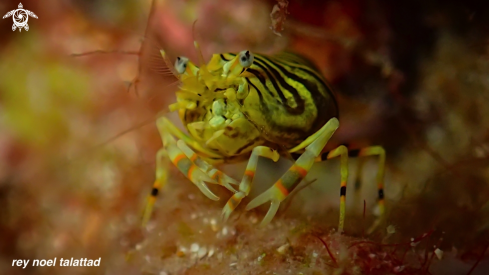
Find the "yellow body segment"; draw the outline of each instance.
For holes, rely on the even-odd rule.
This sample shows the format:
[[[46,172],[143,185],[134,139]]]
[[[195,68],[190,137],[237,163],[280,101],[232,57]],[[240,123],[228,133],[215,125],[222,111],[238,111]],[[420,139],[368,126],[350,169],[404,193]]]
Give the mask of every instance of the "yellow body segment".
[[[231,53],[215,54],[207,64],[203,64],[203,58],[199,46],[195,43],[196,48],[199,52],[200,67],[195,65],[183,57],[178,58],[172,70],[180,81],[180,87],[177,93],[177,102],[171,105],[170,109],[178,112],[189,134],[185,134],[163,116],[157,122],[164,147],[158,152],[156,180],[144,214],[144,222],[148,222],[154,202],[154,198],[167,179],[165,163],[161,159],[166,157],[191,181],[208,197],[214,200],[220,199],[207,188],[206,183],[219,184],[234,192],[225,205],[222,212],[223,219],[227,219],[245,197],[249,195],[255,176],[259,157],[269,158],[276,162],[281,155],[300,154],[295,162],[273,186],[255,198],[246,207],[246,211],[268,202],[270,207],[261,224],[265,225],[272,220],[282,202],[306,176],[315,162],[322,159],[322,155],[329,140],[339,126],[337,102],[330,87],[311,62],[295,54],[285,53],[273,56],[254,55],[247,51],[236,54]],[[327,159],[341,156],[341,179],[339,232],[343,231],[345,215],[345,200],[348,175],[348,149],[343,145],[327,154]],[[379,190],[379,206],[383,204],[383,183],[385,156],[382,147],[375,146],[358,151],[358,156],[378,155],[380,159],[377,181]],[[238,182],[213,166],[220,163],[229,163],[248,160],[245,172],[237,190],[231,185],[238,185]],[[167,56],[161,51],[166,63],[170,64]]]

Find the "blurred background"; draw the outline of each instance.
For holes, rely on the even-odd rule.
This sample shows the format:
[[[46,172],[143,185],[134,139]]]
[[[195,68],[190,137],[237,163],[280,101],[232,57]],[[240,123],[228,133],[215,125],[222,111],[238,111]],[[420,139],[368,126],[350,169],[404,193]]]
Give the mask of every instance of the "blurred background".
[[[0,274],[449,274],[485,274],[489,273],[489,146],[489,4],[482,1],[318,1],[182,0],[135,1],[27,0],[22,2],[24,8],[35,13],[39,19],[29,18],[29,31],[12,31],[12,18],[4,18],[0,25]],[[248,50],[270,54],[289,49],[308,57],[335,88],[340,106],[340,128],[335,135],[335,142],[382,145],[387,151],[386,194],[387,220],[370,235],[365,232],[375,219],[377,158],[368,158],[360,178],[364,186],[358,194],[353,194],[358,162],[352,158],[347,202],[348,206],[344,236],[333,233],[338,221],[339,166],[338,159],[316,165],[311,174],[314,183],[302,185],[296,195],[284,202],[272,224],[265,228],[257,227],[267,207],[247,213],[241,205],[226,224],[220,222],[220,211],[231,194],[218,188],[212,188],[222,199],[218,202],[209,201],[187,179],[171,168],[170,180],[158,200],[152,222],[145,228],[140,228],[140,215],[154,179],[155,155],[162,143],[153,121],[160,115],[175,116],[166,112],[177,88],[175,79],[166,74],[159,50],[164,48],[172,58],[183,54],[196,61],[193,40],[199,41],[206,59],[214,53]],[[12,259],[51,259],[55,257],[101,259],[101,267],[12,267]],[[291,163],[286,161],[276,166],[263,160],[264,167],[255,184],[252,198],[271,185]],[[229,174],[240,180],[245,164],[224,166]],[[4,0],[0,2],[0,13],[17,9],[18,1]]]

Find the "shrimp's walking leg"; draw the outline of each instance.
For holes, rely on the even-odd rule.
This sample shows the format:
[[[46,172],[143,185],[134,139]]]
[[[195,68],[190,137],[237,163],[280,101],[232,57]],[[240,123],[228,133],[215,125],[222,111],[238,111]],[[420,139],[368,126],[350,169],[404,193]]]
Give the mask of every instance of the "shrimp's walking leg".
[[[367,232],[369,234],[375,230],[385,218],[384,192],[384,182],[385,166],[385,162],[386,156],[384,148],[380,146],[372,146],[365,148],[361,149],[357,152],[359,157],[370,156],[379,156],[378,169],[376,178],[378,193],[378,203],[379,217],[369,229]]]
[[[143,226],[147,223],[151,216],[156,197],[160,190],[166,183],[168,175],[168,159],[191,181],[199,188],[204,195],[213,200],[220,200],[207,186],[205,182],[222,185],[234,192],[237,192],[228,183],[237,184],[237,181],[226,175],[198,157],[197,154],[186,144],[188,143],[196,149],[199,153],[217,158],[214,152],[202,147],[194,140],[182,132],[174,125],[164,117],[157,120],[157,127],[160,133],[164,147],[157,152],[157,160],[156,179],[143,214]],[[174,136],[180,139],[177,143]]]
[[[351,149],[345,153],[345,149],[340,149],[342,145],[335,150],[323,153],[317,158],[317,162],[340,155],[342,156],[342,173],[342,188],[340,191],[340,196],[346,195],[346,181],[344,185],[343,180],[347,178],[348,173],[346,164],[343,164],[343,158],[346,163],[349,156],[350,157],[358,157],[371,156],[375,155],[379,156],[379,164],[376,179],[378,191],[378,203],[379,217],[370,228],[367,233],[369,234],[375,230],[385,216],[384,197],[384,182],[385,160],[385,150],[380,146],[372,146],[361,149]],[[355,180],[355,201],[360,200],[359,193],[361,186],[361,177],[365,159],[361,158],[358,161],[358,168]],[[342,229],[342,215],[344,216],[344,203],[340,201],[340,224],[339,229]],[[342,152],[335,152],[336,150],[340,150]]]
[[[215,183],[223,186],[234,193],[238,192],[230,185],[232,184],[237,185],[238,183],[237,181],[216,168],[198,156],[198,154],[191,149],[183,140],[178,140],[177,145],[191,161],[195,164],[204,172],[215,181],[210,183]]]
[[[232,192],[238,192],[230,185],[233,184],[238,185],[237,181],[216,168],[201,158],[198,155],[213,159],[215,164],[223,161],[223,157],[219,154],[202,146],[199,142],[184,133],[165,117],[161,117],[157,122],[158,128],[162,137],[169,134],[178,138],[177,146],[186,156],[188,158],[212,179],[209,183],[219,184],[225,187]]]
[[[201,170],[178,148],[177,143],[171,134],[166,131],[165,127],[159,123],[162,120],[158,120],[158,128],[162,137],[163,144],[163,148],[158,151],[157,158],[156,179],[143,214],[143,226],[149,221],[157,195],[162,186],[166,185],[168,174],[168,159],[189,179],[209,198],[213,200],[218,200],[219,198],[209,190],[205,183],[206,182],[214,182],[214,180]]]
[[[267,224],[272,220],[278,209],[281,201],[283,201],[287,196],[306,176],[312,166],[339,125],[338,119],[332,118],[317,132],[296,147],[288,151],[291,153],[305,147],[304,153],[297,159],[292,167],[269,189],[255,198],[246,206],[246,210],[250,210],[270,201],[271,204],[269,210],[261,223],[261,227]]]
[[[341,177],[340,200],[340,215],[339,219],[338,232],[342,234],[344,227],[344,223],[346,212],[346,207],[345,203],[346,199],[346,191],[348,176],[348,149],[343,144],[337,148],[329,152],[326,159],[330,159],[341,155],[341,161],[340,165],[341,173]]]
[[[280,156],[278,152],[268,147],[264,146],[256,146],[253,150],[249,160],[243,177],[241,182],[239,186],[239,192],[235,193],[228,201],[222,211],[223,220],[227,220],[234,209],[238,206],[241,201],[245,196],[249,195],[256,170],[259,156],[265,157],[271,159],[275,162],[278,161]]]
[[[147,203],[142,216],[142,225],[145,226],[150,219],[153,208],[158,194],[162,187],[167,184],[168,172],[168,158],[166,150],[162,148],[156,153],[156,179],[154,183],[150,194],[147,199]]]

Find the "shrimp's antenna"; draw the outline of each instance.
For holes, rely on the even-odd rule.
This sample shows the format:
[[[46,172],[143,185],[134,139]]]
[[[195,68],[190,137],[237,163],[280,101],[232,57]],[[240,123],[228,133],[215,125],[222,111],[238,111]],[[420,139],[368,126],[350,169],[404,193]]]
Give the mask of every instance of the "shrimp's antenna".
[[[197,52],[199,63],[199,73],[202,80],[203,78],[205,85],[209,88],[207,89],[212,90],[214,87],[214,79],[207,67],[207,64],[205,63],[201,48],[196,39],[195,30],[195,28],[197,20],[195,20],[193,24],[192,33],[193,33],[194,43],[195,48]]]
[[[205,65],[205,63],[202,52],[200,46],[197,41],[195,32],[197,20],[195,20],[192,27],[192,34],[194,41],[194,45],[196,49],[198,57],[199,63],[199,67]]]

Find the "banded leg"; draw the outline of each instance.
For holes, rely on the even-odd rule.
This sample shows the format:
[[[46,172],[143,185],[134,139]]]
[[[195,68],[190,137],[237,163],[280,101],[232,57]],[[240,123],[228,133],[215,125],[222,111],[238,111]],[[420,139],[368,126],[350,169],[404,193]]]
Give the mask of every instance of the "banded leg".
[[[268,224],[274,217],[279,207],[281,201],[283,201],[287,196],[302,180],[305,177],[324,147],[340,124],[336,118],[332,118],[316,133],[302,143],[291,150],[290,153],[305,147],[304,153],[299,157],[291,168],[269,189],[255,198],[246,207],[246,211],[257,207],[269,201],[271,204],[269,210],[261,223],[261,226]]]
[[[326,159],[330,159],[341,155],[340,170],[341,168],[341,177],[340,200],[340,215],[339,219],[338,232],[342,234],[344,227],[344,223],[346,212],[346,207],[345,203],[346,199],[346,191],[348,176],[348,149],[343,144],[337,148],[329,152]]]
[[[380,224],[384,220],[385,216],[384,188],[385,163],[386,156],[385,151],[382,146],[373,146],[361,149],[360,148],[358,155],[359,157],[370,156],[379,156],[378,169],[376,178],[378,193],[378,203],[379,217],[369,229],[367,232],[369,234],[373,232]]]
[[[228,201],[223,209],[222,214],[223,220],[227,220],[232,212],[240,203],[243,198],[249,195],[256,170],[259,156],[264,157],[271,159],[275,162],[277,162],[280,156],[278,152],[268,147],[264,146],[256,146],[253,150],[249,160],[243,177],[241,182],[239,186],[239,192],[235,193]]]
[[[210,157],[217,159],[216,163],[222,160],[222,156],[204,147],[198,142],[191,137],[185,134],[166,118],[162,117],[157,122],[158,128],[161,136],[170,134],[178,138],[177,146],[193,163],[199,167],[201,171],[207,174],[212,180],[209,182],[206,178],[204,181],[211,183],[218,184],[223,186],[234,193],[237,192],[231,185],[232,184],[238,185],[238,182],[202,159],[199,155]],[[194,152],[190,147],[194,148]],[[195,151],[198,151],[198,155]]]
[[[384,185],[385,163],[385,157],[386,159],[385,150],[380,146],[372,146],[365,148],[356,150],[352,150],[349,152],[349,156],[356,157],[356,156],[360,157],[371,156],[378,156],[379,158],[378,169],[377,173],[376,178],[378,193],[378,200],[379,216],[383,216],[385,212],[384,201]],[[359,166],[360,170],[363,166]],[[361,163],[358,165],[364,165]],[[359,185],[358,189],[361,187]],[[358,171],[361,173],[361,170]]]
[[[364,159],[360,157],[357,161],[357,170],[355,175],[354,184],[354,196],[355,210],[357,205],[361,200],[360,197],[361,181],[361,177],[363,169],[364,163]],[[321,154],[316,160],[316,162],[321,162],[327,160],[328,160],[330,155],[333,151],[326,151]],[[351,150],[351,148],[348,152],[348,157],[358,157],[360,150],[357,149]],[[347,144],[342,146],[349,148]]]
[[[156,153],[156,172],[155,181],[152,188],[151,192],[147,199],[146,207],[144,209],[142,217],[142,227],[146,226],[147,223],[151,217],[152,211],[153,210],[157,195],[163,186],[166,185],[168,177],[168,156],[166,151],[163,147]]]
[[[173,144],[167,148],[168,154],[171,161],[178,169],[184,175],[199,188],[202,193],[212,200],[219,200],[219,198],[207,187],[206,182],[213,183],[217,183],[208,175],[204,172],[185,155],[177,146]]]
[[[157,120],[157,125],[163,144],[163,148],[158,151],[156,162],[156,179],[144,210],[142,221],[143,226],[149,221],[157,195],[162,186],[166,183],[168,175],[168,159],[191,181],[197,186],[204,195],[213,200],[219,200],[219,197],[210,191],[205,182],[219,184],[216,180],[212,178],[209,174],[213,175],[220,174],[213,167],[202,160],[186,145],[184,140],[177,142],[173,136],[185,138],[191,143],[196,143],[195,141],[176,128],[172,123],[165,118],[161,118]],[[228,182],[238,183],[226,175],[222,174],[220,179],[223,186],[229,187]],[[207,170],[201,170],[205,165],[209,165],[205,167]],[[197,165],[195,162],[199,163],[201,166]],[[232,191],[236,191],[231,187]],[[207,168],[211,169],[209,172]],[[190,155],[188,157],[186,153]]]
[[[144,227],[149,220],[152,212],[157,195],[162,186],[166,183],[168,175],[168,159],[190,180],[199,188],[204,195],[213,200],[220,200],[217,196],[209,190],[205,182],[215,183],[215,181],[202,171],[176,146],[176,142],[170,134],[162,132],[163,148],[158,151],[157,156],[157,160],[156,179],[143,214],[143,220],[142,224]]]
[[[379,156],[378,173],[377,171],[376,179],[378,191],[378,201],[379,217],[370,228],[367,232],[369,235],[378,226],[383,219],[385,214],[384,199],[384,182],[385,160],[385,150],[380,146],[371,146],[361,149],[354,149],[348,151],[348,157],[356,157],[375,156],[375,155]],[[358,169],[355,182],[355,201],[359,201],[359,190],[361,187],[361,177],[364,161],[361,157],[358,161]],[[330,154],[334,151],[329,151],[331,152],[326,152],[317,158],[318,162],[322,160],[329,159]],[[341,204],[340,206],[340,218],[341,216]],[[345,190],[346,193],[346,187]]]
[[[209,176],[218,184],[226,188],[234,193],[238,192],[230,185],[233,184],[238,185],[237,181],[216,168],[198,156],[198,154],[191,149],[183,140],[178,140],[177,145],[191,161],[195,164],[204,172]]]

